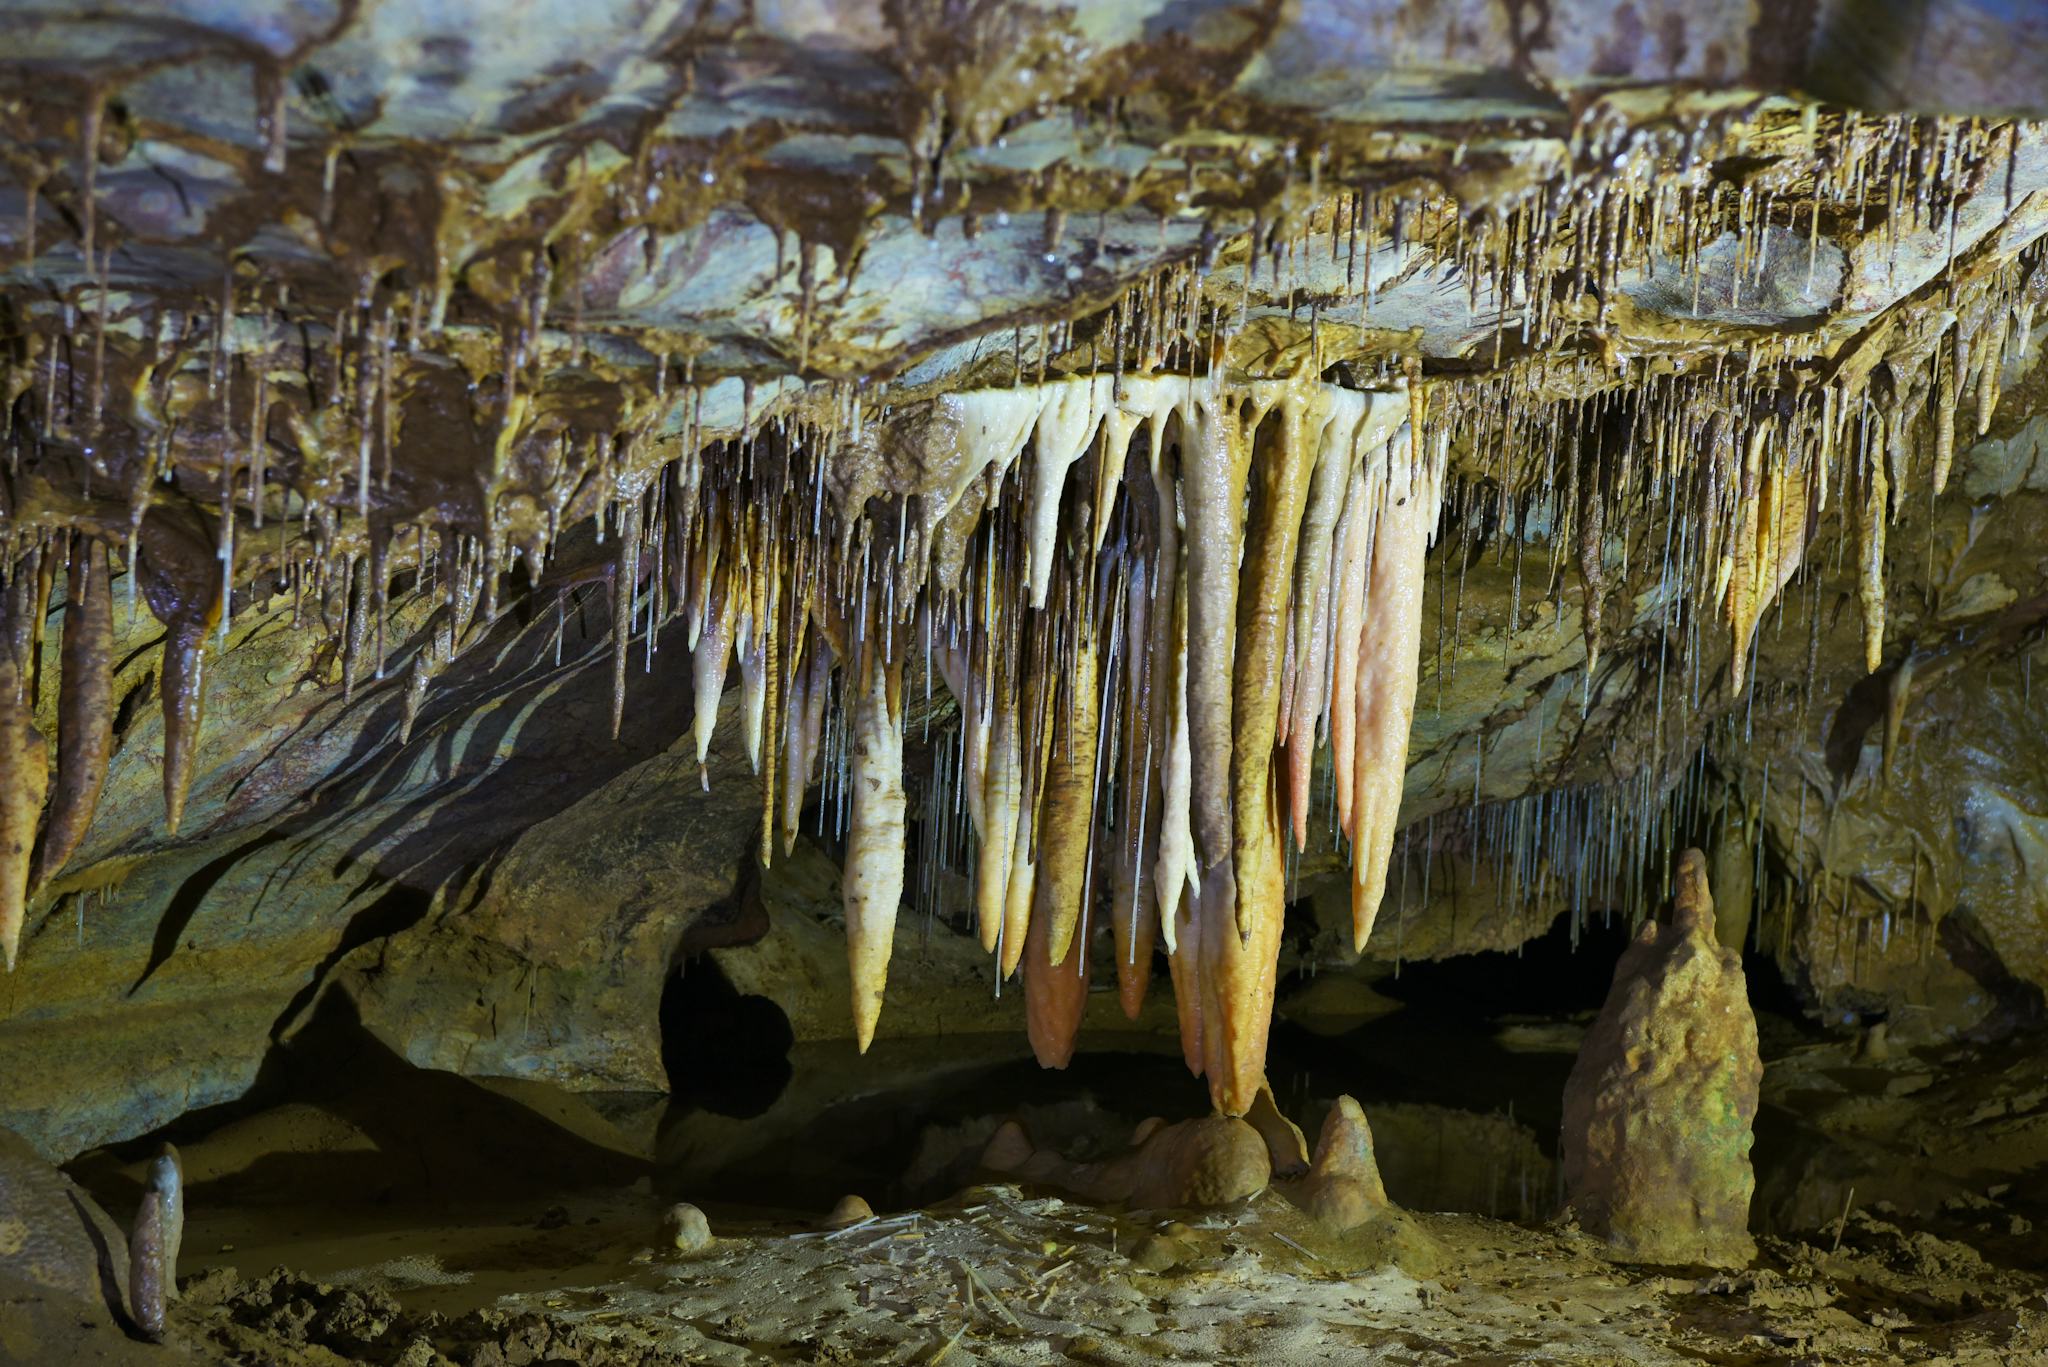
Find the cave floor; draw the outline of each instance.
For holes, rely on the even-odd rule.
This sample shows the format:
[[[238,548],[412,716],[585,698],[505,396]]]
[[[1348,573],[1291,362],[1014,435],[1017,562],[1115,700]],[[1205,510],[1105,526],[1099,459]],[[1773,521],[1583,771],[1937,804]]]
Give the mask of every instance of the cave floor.
[[[1438,1092],[1367,1096],[1383,1173],[1399,1210],[1350,1235],[1334,1235],[1297,1209],[1282,1181],[1241,1209],[1182,1215],[1114,1211],[1011,1185],[975,1185],[974,1160],[998,1114],[1021,1115],[1037,1138],[1072,1152],[1103,1152],[1176,1086],[1177,1060],[1139,1053],[1082,1056],[1064,1076],[997,1062],[931,1082],[931,1048],[906,1041],[854,1062],[847,1047],[799,1048],[789,1085],[753,1118],[506,1089],[356,1055],[341,1085],[180,1136],[191,1195],[170,1344],[150,1349],[106,1329],[57,1331],[49,1361],[341,1364],[715,1363],[1386,1362],[2034,1363],[2048,1361],[2048,1185],[2048,1059],[2035,1041],[1872,1050],[1864,1042],[1767,1032],[1765,1102],[1756,1144],[1758,1260],[1742,1272],[1616,1265],[1555,1210],[1554,1119],[1525,1098],[1552,1094],[1578,1036],[1572,1020],[1493,1026],[1412,1065]],[[1346,1036],[1336,1056],[1292,1038],[1276,1054],[1303,1071],[1279,1083],[1285,1109],[1311,1125],[1331,1077],[1397,1079],[1392,1055],[1365,1032]],[[84,1157],[71,1170],[125,1224],[147,1142]],[[679,1198],[703,1207],[715,1240],[696,1254],[654,1250],[662,1210]],[[871,1195],[881,1216],[839,1231],[819,1226],[833,1192]],[[1397,1036],[1411,1056],[1430,1031],[1412,1025]]]
[[[647,1198],[630,1193],[573,1198],[519,1224],[461,1209],[430,1225],[388,1221],[306,1234],[233,1217],[193,1231],[207,1239],[240,1225],[250,1242],[226,1251],[245,1268],[288,1256],[300,1270],[247,1278],[219,1269],[191,1278],[173,1319],[177,1340],[202,1359],[257,1363],[747,1363],[1564,1362],[2031,1362],[2048,1353],[2048,1309],[2038,1277],[1989,1265],[1967,1246],[1858,1212],[1846,1220],[1839,1248],[1766,1236],[1756,1267],[1739,1273],[1614,1267],[1569,1226],[1534,1229],[1474,1215],[1397,1215],[1346,1237],[1330,1236],[1273,1189],[1241,1211],[1175,1221],[1130,1217],[1006,1186],[982,1186],[944,1203],[831,1232],[762,1222],[725,1222],[705,1252],[659,1258],[647,1253]]]

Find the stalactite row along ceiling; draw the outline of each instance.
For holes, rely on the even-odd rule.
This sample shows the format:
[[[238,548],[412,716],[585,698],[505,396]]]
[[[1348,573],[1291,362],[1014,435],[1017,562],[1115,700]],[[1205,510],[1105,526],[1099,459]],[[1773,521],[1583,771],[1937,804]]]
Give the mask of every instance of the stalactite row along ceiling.
[[[403,6],[344,7],[302,32],[227,33],[196,23],[43,20],[5,76],[6,430],[0,725],[0,945],[9,968],[87,834],[115,743],[115,621],[161,621],[163,833],[177,834],[205,726],[208,666],[258,624],[283,620],[332,643],[343,693],[393,692],[402,744],[444,670],[506,612],[610,612],[613,732],[648,689],[692,689],[699,763],[735,671],[764,865],[790,846],[810,793],[842,848],[855,1036],[864,1049],[880,1025],[913,825],[965,813],[974,922],[1000,977],[1022,971],[1032,1048],[1050,1066],[1072,1055],[1096,926],[1108,919],[1122,1001],[1134,1016],[1164,947],[1187,1061],[1224,1111],[1243,1113],[1260,1086],[1292,860],[1332,822],[1351,865],[1351,942],[1364,948],[1389,881],[1421,665],[1426,553],[1442,524],[1503,539],[1535,513],[1577,569],[1590,697],[1602,654],[1649,617],[1676,708],[1700,709],[1702,635],[1718,636],[1729,663],[1706,688],[1740,696],[1758,623],[1810,558],[1854,560],[1868,668],[1885,661],[1887,532],[1906,504],[1945,492],[1958,437],[1989,428],[2007,350],[2025,347],[2047,287],[2048,129],[2000,113],[1880,114],[1727,88],[1574,83],[1567,101],[1500,86],[1455,117],[1438,91],[1407,119],[1285,106],[1273,95],[1280,20],[1163,43],[1023,6],[884,7],[900,68],[866,65],[865,30],[795,34],[680,12],[656,40],[592,25],[585,80],[515,82],[466,45],[438,75]],[[930,774],[905,775],[910,705],[943,689],[954,716]],[[788,79],[834,69],[850,92],[829,120],[749,62]],[[681,619],[690,661],[658,659],[659,628]],[[393,637],[400,601],[432,606],[423,629]],[[1647,750],[1664,764],[1662,688]]]

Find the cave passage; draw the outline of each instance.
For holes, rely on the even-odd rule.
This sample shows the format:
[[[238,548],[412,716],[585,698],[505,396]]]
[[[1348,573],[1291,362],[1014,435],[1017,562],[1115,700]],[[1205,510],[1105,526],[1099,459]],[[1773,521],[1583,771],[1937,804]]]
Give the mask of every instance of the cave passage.
[[[1591,1361],[1991,1363],[2048,1356],[2048,700],[2032,688],[2048,610],[2048,8],[1970,0],[1457,0],[1218,5],[955,0],[709,6],[674,0],[385,0],[337,5],[47,0],[7,16],[0,99],[0,1361],[494,1367],[508,1364]]]

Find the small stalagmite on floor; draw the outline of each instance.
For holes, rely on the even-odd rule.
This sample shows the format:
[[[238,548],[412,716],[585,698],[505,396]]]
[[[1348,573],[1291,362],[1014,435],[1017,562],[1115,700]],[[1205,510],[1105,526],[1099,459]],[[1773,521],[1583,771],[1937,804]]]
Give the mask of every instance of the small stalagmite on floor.
[[[1688,849],[1677,864],[1675,901],[1669,921],[1649,920],[1619,960],[1608,998],[1581,1049],[1565,1090],[1562,1144],[1568,1204],[1584,1230],[1605,1241],[1616,1256],[1635,1263],[1745,1265],[1756,1253],[1747,1222],[1754,1183],[1750,1154],[1762,1072],[1755,1019],[1749,1005],[1739,953],[1718,944],[1704,855]]]
[[[1391,1208],[1378,1168],[1373,1137],[1363,1109],[1356,1100],[1346,1094],[1334,1101],[1320,1132],[1315,1152],[1299,1201],[1305,1211],[1334,1232],[1350,1231]]]

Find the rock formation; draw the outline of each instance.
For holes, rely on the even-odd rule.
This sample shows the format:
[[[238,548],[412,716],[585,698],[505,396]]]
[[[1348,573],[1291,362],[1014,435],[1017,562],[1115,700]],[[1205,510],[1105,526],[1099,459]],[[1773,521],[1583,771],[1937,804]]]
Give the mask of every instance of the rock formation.
[[[1351,1230],[1389,1211],[1390,1205],[1379,1171],[1371,1130],[1361,1106],[1350,1096],[1341,1096],[1333,1103],[1320,1132],[1314,1157],[1298,1198],[1304,1210],[1328,1228],[1340,1232]]]
[[[707,1218],[701,1209],[691,1203],[675,1203],[664,1212],[660,1225],[659,1244],[664,1253],[693,1254],[710,1247],[712,1236]]]
[[[1718,944],[1704,855],[1688,849],[1678,861],[1671,919],[1648,921],[1618,962],[1609,996],[1579,1053],[1566,1087],[1562,1143],[1567,1200],[1580,1225],[1627,1262],[1744,1266],[1756,1253],[1747,1223],[1755,1183],[1749,1155],[1763,1069],[1739,954]]]
[[[1936,996],[1945,1031],[2025,1011],[2048,975],[2025,859],[2044,804],[2024,745],[1928,754],[1922,723],[1980,724],[1964,693],[2028,716],[2048,483],[2035,470],[2048,147],[2025,24],[1936,3],[1907,36],[1838,6],[1666,7],[1654,42],[1636,4],[1598,0],[1527,32],[1515,7],[866,4],[769,10],[544,4],[484,60],[482,3],[153,15],[58,1],[27,14],[0,65],[0,377],[0,957],[11,969],[0,1048],[36,1051],[0,1107],[54,1155],[237,1097],[327,990],[353,997],[364,1029],[416,1064],[595,1089],[662,1087],[657,999],[692,922],[805,840],[839,856],[850,1040],[883,1038],[906,905],[1024,977],[1028,1040],[1048,1066],[1072,1058],[1093,975],[1139,1015],[1162,947],[1185,1060],[1222,1113],[1245,1113],[1262,1082],[1291,901],[1317,907],[1316,960],[1336,964],[1514,946],[1563,915],[1642,914],[1672,832],[1733,799],[1777,857],[1744,924],[1827,1006]],[[1449,862],[1496,894],[1477,924],[1438,897]],[[1997,822],[1926,820],[1970,802]]]
[[[1097,1162],[1070,1161],[1052,1150],[1035,1148],[1019,1123],[1007,1121],[990,1140],[982,1159],[984,1168],[1017,1180],[1054,1187],[1091,1200],[1124,1203],[1134,1210],[1211,1208],[1235,1205],[1265,1190],[1273,1174],[1265,1140],[1248,1122],[1234,1117],[1213,1116],[1171,1123],[1155,1118],[1144,1121],[1133,1135],[1129,1152]]]
[[[86,1192],[36,1154],[33,1147],[13,1132],[0,1128],[0,1298],[7,1306],[6,1327],[0,1330],[0,1349],[25,1361],[48,1359],[54,1350],[41,1339],[59,1325],[112,1324],[128,1315],[129,1260],[126,1240],[119,1227]]]
[[[128,1239],[129,1271],[129,1306],[131,1318],[138,1333],[148,1340],[160,1341],[164,1338],[167,1324],[168,1277],[163,1200],[158,1191],[149,1188],[143,1193]]]
[[[184,1180],[181,1161],[175,1147],[166,1143],[157,1157],[151,1160],[148,1170],[148,1187],[158,1198],[162,1251],[161,1255],[163,1292],[167,1299],[175,1299],[178,1293],[177,1276],[185,1219],[184,1196]]]

